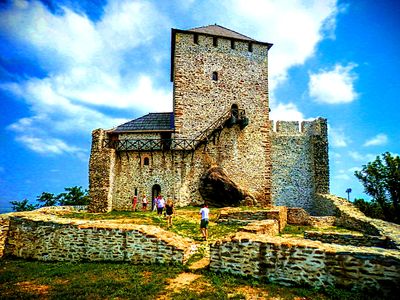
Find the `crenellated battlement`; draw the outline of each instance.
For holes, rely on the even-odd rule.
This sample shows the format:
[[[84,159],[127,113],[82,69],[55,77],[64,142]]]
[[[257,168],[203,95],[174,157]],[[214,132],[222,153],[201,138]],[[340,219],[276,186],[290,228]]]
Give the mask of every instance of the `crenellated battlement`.
[[[279,135],[306,135],[310,136],[315,135],[327,135],[327,120],[323,118],[318,118],[311,121],[275,121],[271,120],[271,127],[273,130],[273,132]]]

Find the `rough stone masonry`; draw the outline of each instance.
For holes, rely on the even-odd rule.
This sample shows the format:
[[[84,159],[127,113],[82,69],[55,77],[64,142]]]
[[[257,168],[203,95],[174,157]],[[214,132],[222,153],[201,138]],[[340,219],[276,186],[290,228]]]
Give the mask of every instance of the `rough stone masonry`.
[[[217,167],[222,169],[232,183],[241,192],[234,196],[244,199],[232,199],[230,203],[247,203],[246,199],[259,206],[280,205],[302,207],[313,214],[316,193],[329,193],[329,177],[327,121],[322,118],[301,123],[280,121],[274,122],[269,119],[268,78],[268,52],[272,44],[258,41],[218,25],[212,25],[188,30],[173,29],[171,36],[171,80],[173,84],[173,111],[169,113],[151,113],[108,130],[98,129],[93,131],[89,173],[91,203],[89,210],[95,212],[130,209],[133,195],[146,195],[150,200],[159,194],[174,200],[178,207],[210,200],[207,195],[212,195],[213,191],[201,194],[199,190],[201,179],[210,168]],[[225,193],[216,190],[214,194]]]

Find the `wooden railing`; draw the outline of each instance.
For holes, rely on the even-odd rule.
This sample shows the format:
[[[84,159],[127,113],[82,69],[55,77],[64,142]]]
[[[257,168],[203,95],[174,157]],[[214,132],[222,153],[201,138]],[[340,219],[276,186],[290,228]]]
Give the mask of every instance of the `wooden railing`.
[[[122,140],[105,139],[103,146],[107,148],[112,148],[118,151],[162,151],[173,150],[194,151],[203,144],[206,144],[211,137],[217,132],[222,130],[225,126],[229,126],[229,122],[234,118],[241,118],[245,117],[245,110],[238,110],[234,115],[231,109],[230,109],[199,134],[193,138],[181,139],[169,138],[171,139],[120,139]]]

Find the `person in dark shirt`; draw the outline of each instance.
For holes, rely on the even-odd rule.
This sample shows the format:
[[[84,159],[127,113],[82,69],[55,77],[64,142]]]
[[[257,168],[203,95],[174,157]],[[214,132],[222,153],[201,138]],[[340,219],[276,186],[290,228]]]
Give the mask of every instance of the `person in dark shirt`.
[[[167,203],[165,207],[166,211],[167,225],[168,229],[171,225],[172,227],[172,219],[174,212],[174,205],[171,199],[168,199]]]

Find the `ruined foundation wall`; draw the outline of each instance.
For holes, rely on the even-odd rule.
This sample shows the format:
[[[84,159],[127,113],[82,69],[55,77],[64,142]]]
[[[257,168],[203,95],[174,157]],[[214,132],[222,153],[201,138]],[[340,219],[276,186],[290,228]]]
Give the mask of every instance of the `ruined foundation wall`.
[[[293,285],[304,285],[318,287],[336,286],[356,290],[388,292],[398,292],[400,285],[400,258],[398,251],[386,249],[325,244],[320,242],[276,237],[272,237],[240,232],[234,237],[213,243],[210,248],[210,270],[214,272],[224,272],[247,276],[251,276],[280,284]]]
[[[192,242],[155,226],[110,224],[92,221],[76,221],[54,217],[46,220],[41,217],[34,216],[14,217],[9,217],[10,225],[6,233],[7,239],[4,245],[4,255],[46,261],[122,261],[134,263],[185,263],[195,249]]]
[[[315,193],[329,193],[329,172],[328,149],[326,120],[321,118],[313,121],[305,121],[301,123],[294,121],[276,121],[275,130],[271,130],[271,136],[272,144],[271,149],[272,171],[272,201],[274,205],[279,205],[291,207],[299,207],[303,208],[310,213],[314,213],[314,205]]]

